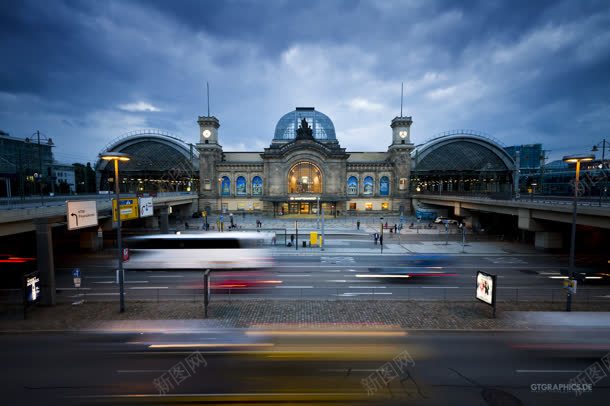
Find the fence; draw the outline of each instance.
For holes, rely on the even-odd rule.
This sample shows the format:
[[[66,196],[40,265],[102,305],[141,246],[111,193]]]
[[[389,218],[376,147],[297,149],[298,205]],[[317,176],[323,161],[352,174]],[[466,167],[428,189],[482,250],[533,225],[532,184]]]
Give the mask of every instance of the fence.
[[[304,288],[298,287],[282,289],[268,288],[221,288],[212,290],[212,300],[332,300],[336,301],[347,300],[404,300],[427,301],[449,301],[453,302],[470,301],[475,299],[475,287],[441,287],[429,286],[407,287],[371,287],[356,289],[348,289],[344,287],[320,287]],[[189,288],[146,287],[126,291],[125,299],[129,301],[191,301],[195,302],[203,300],[203,289]],[[533,302],[566,303],[566,291],[561,288],[508,288],[499,287],[497,293],[497,302],[514,303]],[[83,289],[58,290],[57,302],[66,303],[83,299],[92,302],[118,301],[118,289]],[[585,289],[579,288],[577,293],[571,297],[574,304],[610,304],[610,289]]]

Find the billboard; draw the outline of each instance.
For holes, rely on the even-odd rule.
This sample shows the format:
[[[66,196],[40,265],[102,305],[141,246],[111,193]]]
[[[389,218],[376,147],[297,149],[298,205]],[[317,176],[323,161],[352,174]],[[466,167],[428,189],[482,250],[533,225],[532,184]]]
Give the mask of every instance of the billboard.
[[[73,230],[87,227],[96,226],[98,225],[98,221],[96,203],[95,201],[66,201],[67,213],[67,222],[68,230]]]
[[[139,200],[139,217],[145,217],[152,216],[153,214],[153,198],[151,197],[140,197]]]
[[[492,275],[479,271],[478,270],[476,281],[476,298],[490,305],[495,306],[495,284],[496,276]]]
[[[139,217],[139,207],[138,198],[121,198],[120,203],[121,221],[136,219]],[[118,221],[116,210],[116,199],[113,199],[113,220],[114,222]]]

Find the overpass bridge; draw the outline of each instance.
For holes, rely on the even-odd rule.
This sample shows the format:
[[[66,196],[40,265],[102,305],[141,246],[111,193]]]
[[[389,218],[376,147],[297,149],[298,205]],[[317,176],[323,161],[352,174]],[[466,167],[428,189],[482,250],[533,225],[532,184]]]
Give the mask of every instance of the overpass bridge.
[[[111,229],[112,225],[110,220],[112,200],[115,196],[114,194],[91,194],[89,195],[46,197],[42,201],[40,197],[34,197],[26,199],[6,199],[0,200],[0,237],[25,232],[35,231],[37,223],[43,222],[55,226],[66,225],[66,201],[83,200],[95,200],[97,204],[98,217],[102,221],[100,226]],[[161,229],[166,225],[170,207],[175,208],[181,216],[188,217],[197,209],[197,193],[175,192],[173,193],[160,193],[153,197],[153,204],[156,216],[160,216]],[[135,194],[121,194],[121,198],[137,197]],[[151,218],[151,222],[157,221],[157,218]]]
[[[111,206],[114,195],[104,194],[98,195],[66,196],[43,200],[25,201],[6,200],[0,201],[0,237],[35,231],[37,266],[40,277],[42,305],[54,305],[56,292],[55,280],[54,251],[52,227],[66,226],[66,200],[96,200],[99,227],[108,230],[112,229]],[[169,214],[170,207],[175,208],[180,217],[190,217],[197,208],[198,200],[198,194],[178,191],[178,193],[163,193],[153,197],[154,216],[144,218],[150,228],[159,228],[162,233],[168,233]],[[74,231],[79,235],[81,248],[98,250],[103,240],[98,234],[97,227],[82,228]],[[120,197],[136,197],[132,194],[125,194]]]
[[[439,207],[453,209],[454,216],[463,217],[467,226],[478,226],[478,213],[493,213],[517,217],[518,229],[535,232],[535,245],[539,248],[561,248],[562,237],[560,233],[553,230],[553,224],[561,223],[572,224],[573,201],[565,199],[539,198],[530,200],[522,199],[495,199],[488,197],[418,194],[413,196],[413,207]],[[577,218],[578,225],[610,230],[610,205],[598,205],[592,202],[584,201],[578,205]]]

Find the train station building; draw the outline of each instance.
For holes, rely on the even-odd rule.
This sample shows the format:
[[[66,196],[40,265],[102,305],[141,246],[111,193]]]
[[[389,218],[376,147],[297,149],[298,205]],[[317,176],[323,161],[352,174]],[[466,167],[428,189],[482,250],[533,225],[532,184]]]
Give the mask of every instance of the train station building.
[[[196,191],[199,195],[199,209],[213,213],[222,210],[226,212],[262,212],[278,216],[318,214],[319,208],[329,215],[376,213],[409,214],[412,210],[411,196],[420,193],[443,193],[510,194],[515,173],[514,161],[498,142],[477,132],[461,130],[449,132],[420,145],[413,144],[411,136],[412,117],[396,117],[389,121],[387,133],[371,135],[373,139],[388,145],[385,150],[372,152],[345,151],[337,138],[333,122],[328,116],[312,107],[299,107],[281,116],[276,125],[269,146],[262,151],[234,152],[223,150],[220,119],[212,116],[198,116],[198,142],[190,144],[168,134],[155,130],[133,132],[113,141],[104,149],[130,153],[133,159],[122,166],[121,190],[125,192],[140,193],[179,191]],[[100,190],[113,190],[111,165],[101,160],[96,165]]]

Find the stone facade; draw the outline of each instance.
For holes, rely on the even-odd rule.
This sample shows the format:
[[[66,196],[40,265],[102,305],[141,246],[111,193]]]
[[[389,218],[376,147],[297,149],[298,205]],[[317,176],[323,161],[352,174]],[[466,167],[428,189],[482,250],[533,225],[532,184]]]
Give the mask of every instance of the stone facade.
[[[214,213],[222,209],[229,212],[258,211],[278,215],[295,214],[300,215],[317,214],[319,205],[329,214],[354,214],[387,212],[395,214],[410,212],[409,182],[411,167],[411,152],[414,146],[410,141],[411,117],[397,117],[391,121],[391,144],[385,152],[346,152],[335,138],[333,125],[328,117],[312,108],[298,108],[287,114],[278,123],[275,135],[269,147],[262,152],[224,152],[219,142],[218,131],[220,124],[216,117],[198,117],[200,141],[197,145],[200,156],[200,180],[199,209]]]

